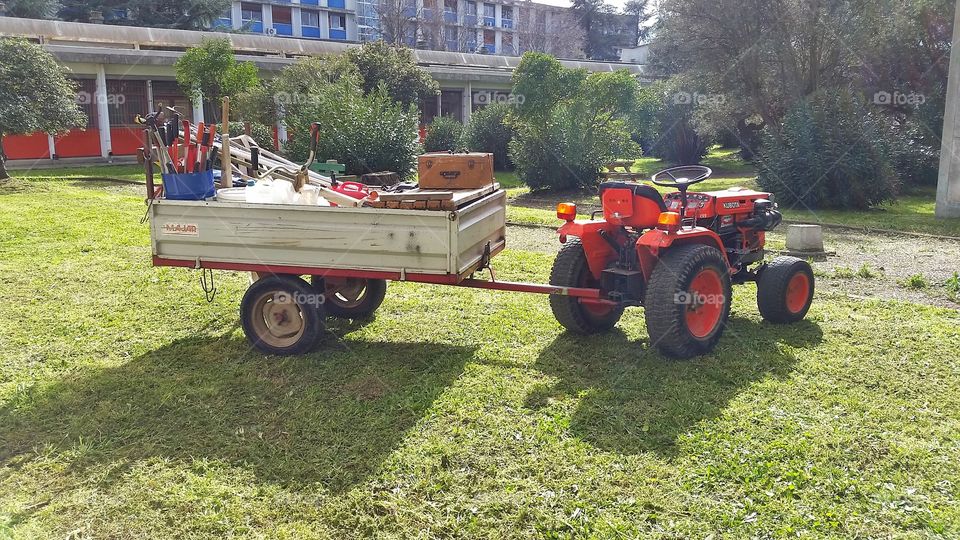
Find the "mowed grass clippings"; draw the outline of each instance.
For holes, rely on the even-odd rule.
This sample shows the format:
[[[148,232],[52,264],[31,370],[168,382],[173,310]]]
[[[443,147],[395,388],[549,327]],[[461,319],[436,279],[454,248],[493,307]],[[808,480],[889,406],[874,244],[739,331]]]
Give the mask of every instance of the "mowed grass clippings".
[[[960,528],[960,317],[955,310],[819,295],[806,322],[782,328],[760,321],[752,285],[737,288],[730,325],[715,354],[688,363],[665,360],[648,343],[641,309],[629,310],[615,332],[590,338],[565,334],[552,317],[546,297],[394,282],[375,320],[333,322],[327,344],[311,355],[294,358],[267,357],[251,349],[238,326],[238,306],[248,277],[216,272],[217,298],[206,304],[196,271],[151,268],[148,229],[138,223],[144,209],[142,187],[45,177],[0,187],[0,537],[187,538],[255,537],[284,538],[384,538],[857,537],[957,537]],[[551,254],[509,250],[495,260],[499,279],[547,282]]]

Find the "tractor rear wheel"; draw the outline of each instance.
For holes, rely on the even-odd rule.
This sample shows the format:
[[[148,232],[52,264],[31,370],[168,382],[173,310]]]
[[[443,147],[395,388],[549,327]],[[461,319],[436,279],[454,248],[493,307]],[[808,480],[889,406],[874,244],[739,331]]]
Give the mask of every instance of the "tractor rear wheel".
[[[731,282],[726,262],[720,251],[713,247],[696,244],[669,248],[662,255],[651,276],[644,303],[646,323],[651,342],[662,354],[681,359],[687,359],[708,353],[714,348],[722,335],[730,312],[731,296]]]
[[[811,306],[814,293],[814,277],[812,269],[808,262],[798,258],[785,256],[776,258],[761,271],[757,284],[758,288],[758,307],[762,317],[769,322],[777,324],[788,324],[797,322],[803,319]]]
[[[622,316],[625,307],[590,300],[560,295],[550,295],[550,304],[556,319],[569,331],[580,334],[595,334],[609,330],[615,326]],[[582,244],[579,238],[570,238],[559,252],[553,266],[550,279],[550,285],[566,287],[599,288],[600,284],[590,271]]]

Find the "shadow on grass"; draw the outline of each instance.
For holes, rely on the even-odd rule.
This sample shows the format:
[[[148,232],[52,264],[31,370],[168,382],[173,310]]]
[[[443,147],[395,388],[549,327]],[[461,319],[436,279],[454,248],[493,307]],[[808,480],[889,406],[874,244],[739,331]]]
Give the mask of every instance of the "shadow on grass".
[[[475,356],[472,348],[421,343],[331,342],[312,355],[293,358],[265,357],[254,352],[241,337],[183,339],[147,353],[123,365],[74,376],[20,397],[0,410],[0,464],[16,466],[48,453],[65,453],[72,469],[125,464],[152,457],[189,461],[199,458],[247,468],[261,480],[287,485],[320,484],[335,493],[342,492],[374,472],[410,429],[429,409],[436,397],[460,375],[465,364]],[[116,466],[111,476],[114,481],[125,469]]]
[[[816,324],[806,321],[790,326],[779,326],[731,317],[724,337],[712,356],[689,361],[668,360],[654,350],[631,341],[620,331],[586,338],[569,334],[561,335],[543,351],[537,362],[538,369],[559,379],[557,386],[537,388],[527,399],[527,406],[535,409],[549,406],[552,399],[579,397],[579,404],[571,420],[571,431],[583,440],[602,449],[627,454],[653,451],[665,457],[673,457],[677,450],[677,439],[701,421],[719,417],[728,402],[750,385],[767,378],[783,378],[788,377],[796,358],[780,349],[782,344],[791,347],[814,347],[822,340],[822,332]]]

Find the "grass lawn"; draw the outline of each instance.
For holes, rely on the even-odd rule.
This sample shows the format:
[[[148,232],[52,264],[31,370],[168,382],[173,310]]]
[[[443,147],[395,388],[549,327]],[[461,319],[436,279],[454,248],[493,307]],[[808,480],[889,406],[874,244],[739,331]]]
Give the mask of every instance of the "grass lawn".
[[[863,228],[882,229],[960,237],[960,219],[935,219],[935,187],[917,187],[904,190],[896,202],[881,205],[873,209],[861,211],[813,210],[800,207],[782,206],[782,210],[786,220],[809,223],[831,224]],[[510,214],[511,221],[541,224],[556,224],[555,216],[551,210],[557,202],[572,201],[582,205],[584,210],[590,211],[592,207],[599,208],[599,201],[594,192],[556,193],[531,193],[517,178],[515,172],[497,173],[498,179],[512,197],[515,207]],[[713,178],[694,187],[698,191],[713,191],[735,186],[758,189],[755,181],[756,175],[753,165],[740,159],[736,150],[715,148],[704,158],[703,163],[715,170]],[[633,170],[651,176],[656,172],[670,166],[655,158],[642,158],[636,161]],[[657,187],[664,193],[672,190]]]
[[[333,323],[328,346],[298,359],[268,357],[251,350],[238,327],[237,309],[247,276],[216,273],[217,299],[206,304],[193,270],[152,268],[141,187],[115,182],[80,181],[44,172],[0,187],[0,538],[148,538],[250,537],[301,538],[390,537],[564,538],[843,537],[958,537],[960,528],[960,316],[956,311],[819,294],[806,323],[775,327],[759,320],[752,285],[738,288],[729,329],[715,354],[692,362],[668,362],[649,348],[641,310],[630,310],[614,333],[586,338],[567,335],[554,320],[543,296],[391,283],[386,301],[373,321]],[[499,278],[546,282],[552,261],[549,253],[509,250],[495,260]]]

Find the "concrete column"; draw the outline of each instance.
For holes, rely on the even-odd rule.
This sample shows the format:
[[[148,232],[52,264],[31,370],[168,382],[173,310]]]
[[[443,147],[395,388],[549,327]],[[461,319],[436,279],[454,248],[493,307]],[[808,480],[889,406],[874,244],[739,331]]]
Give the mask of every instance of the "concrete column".
[[[272,17],[272,4],[262,4],[262,13],[264,33],[266,33],[268,28],[272,28],[273,24]]]
[[[281,147],[287,142],[288,138],[286,127],[282,120],[278,120],[276,124],[278,140],[281,146]]]
[[[949,77],[947,91],[947,99],[942,140],[940,168],[937,193],[936,216],[940,218],[960,218],[960,48],[960,9],[956,9],[952,51],[950,57]]]
[[[501,55],[503,54],[502,35],[503,33],[499,29],[495,31],[495,44],[496,54]],[[499,8],[498,10],[498,15],[499,13]],[[499,14],[498,16],[498,21],[499,19]]]
[[[109,158],[112,151],[112,143],[110,131],[110,125],[106,82],[104,66],[101,64],[97,66],[97,72],[95,98],[99,128],[101,152],[102,157]]]
[[[330,35],[329,34],[329,11],[325,10],[321,10],[319,15],[320,19],[320,34],[321,38],[329,39]]]
[[[463,113],[464,123],[467,123],[470,119],[472,115],[472,82],[468,81],[464,89],[463,109]]]
[[[293,37],[302,37],[302,17],[301,8],[294,5],[291,9],[292,13]]]
[[[204,121],[203,99],[202,95],[198,97],[191,100],[192,108],[193,123],[197,124]]]
[[[53,136],[48,134],[47,138],[48,146],[48,150],[51,158],[52,160],[56,153],[55,144],[55,140]]]
[[[231,10],[231,15],[232,29],[239,30],[242,26],[241,2],[236,1],[232,3]]]

